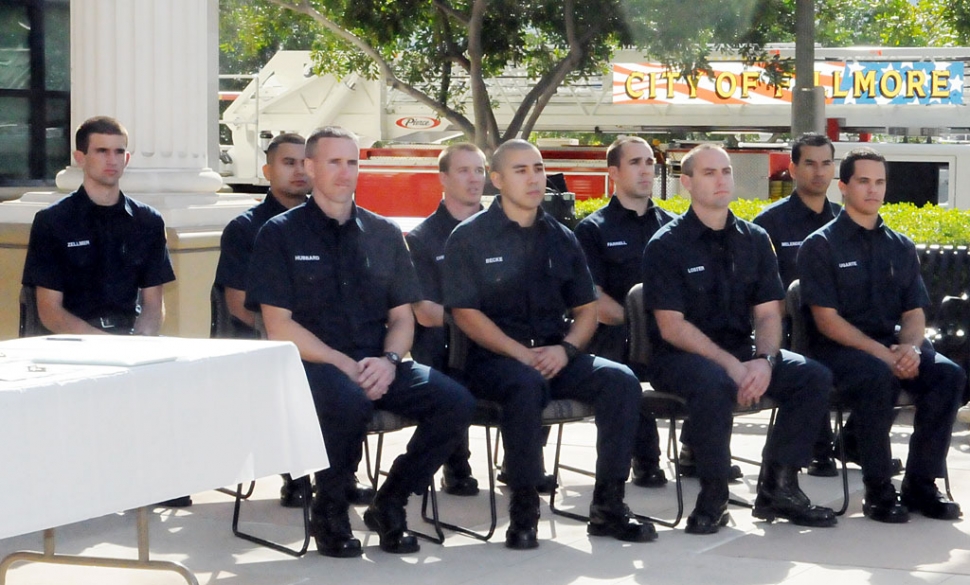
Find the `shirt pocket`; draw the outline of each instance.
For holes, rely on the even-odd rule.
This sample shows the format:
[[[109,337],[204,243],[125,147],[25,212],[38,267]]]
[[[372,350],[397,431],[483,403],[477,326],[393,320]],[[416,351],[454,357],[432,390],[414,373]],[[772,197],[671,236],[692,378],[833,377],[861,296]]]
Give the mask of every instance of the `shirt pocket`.
[[[150,257],[152,250],[155,246],[157,236],[152,232],[148,230],[134,230],[121,245],[120,255],[125,266],[132,269],[137,269],[143,267],[150,261]]]
[[[93,268],[97,257],[97,252],[92,244],[90,239],[84,239],[82,240],[72,241],[67,244],[65,255],[66,260],[70,266],[82,269],[89,269]]]
[[[855,265],[838,267],[836,276],[840,302],[845,313],[849,315],[856,315],[866,313],[868,308],[876,299],[872,298],[873,291],[870,285],[870,280],[867,268],[857,264],[852,261],[841,263],[844,264],[852,262]]]
[[[296,295],[295,304],[309,306],[318,306],[333,303],[337,297],[337,288],[338,284],[333,266],[325,255],[321,255],[320,259],[296,261],[294,267],[294,291]]]

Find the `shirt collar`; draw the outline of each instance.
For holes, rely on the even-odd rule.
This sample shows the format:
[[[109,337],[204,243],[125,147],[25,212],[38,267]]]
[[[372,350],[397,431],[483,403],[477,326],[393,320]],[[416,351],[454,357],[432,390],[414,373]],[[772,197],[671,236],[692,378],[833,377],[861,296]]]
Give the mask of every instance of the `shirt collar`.
[[[619,219],[628,219],[638,221],[642,221],[656,213],[657,208],[654,203],[652,197],[649,201],[647,209],[643,215],[638,215],[636,211],[627,208],[623,206],[618,197],[614,194],[610,199],[607,206],[607,213],[613,214]]]
[[[98,206],[90,197],[87,193],[83,185],[78,188],[77,192],[81,197],[78,198],[82,205],[82,209],[86,212],[97,207],[106,207],[112,210],[108,213],[124,213],[133,218],[134,214],[130,199],[119,191],[119,198],[118,202],[110,206]]]
[[[352,202],[351,207],[350,217],[347,222],[341,225],[337,220],[327,215],[319,206],[314,198],[310,197],[305,205],[312,222],[318,223],[320,227],[336,232],[341,229],[350,229],[352,225],[357,231],[362,232],[366,231],[363,223],[357,209],[356,204]]]
[[[804,218],[813,218],[819,216],[824,216],[830,220],[834,218],[835,214],[832,209],[832,206],[828,200],[826,200],[821,212],[817,213],[806,205],[802,199],[797,193],[797,188],[789,197],[789,203],[793,212],[797,215]]]
[[[836,219],[835,227],[848,237],[855,236],[869,237],[878,232],[884,232],[889,229],[885,224],[881,216],[877,216],[877,220],[874,228],[870,230],[855,222],[843,208],[839,213]]]
[[[500,226],[502,230],[509,229],[513,227],[517,229],[525,229],[507,216],[502,207],[502,196],[498,195],[488,210],[487,215]],[[537,214],[533,226],[538,226],[542,229],[547,229],[549,221],[557,221],[544,211],[541,206],[537,208]]]
[[[729,209],[725,225],[723,230],[714,230],[705,225],[696,214],[691,205],[683,216],[688,235],[692,240],[697,240],[709,233],[715,233],[719,231],[723,231],[727,234],[734,233],[740,233],[740,227],[735,215]]]

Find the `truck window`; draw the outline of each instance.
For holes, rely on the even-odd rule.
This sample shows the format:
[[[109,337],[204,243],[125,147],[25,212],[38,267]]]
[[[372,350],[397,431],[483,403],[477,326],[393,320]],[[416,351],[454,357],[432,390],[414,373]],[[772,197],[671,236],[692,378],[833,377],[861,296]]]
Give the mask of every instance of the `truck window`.
[[[885,201],[889,203],[910,202],[920,207],[928,203],[938,204],[946,203],[948,187],[946,177],[948,173],[948,167],[947,163],[929,162],[900,162],[890,161],[886,196]]]

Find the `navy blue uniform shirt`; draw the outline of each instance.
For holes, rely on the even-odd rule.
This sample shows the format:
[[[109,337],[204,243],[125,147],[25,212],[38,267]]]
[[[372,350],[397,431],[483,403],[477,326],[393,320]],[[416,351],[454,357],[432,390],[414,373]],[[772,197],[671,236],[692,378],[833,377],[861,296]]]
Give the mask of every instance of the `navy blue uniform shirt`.
[[[786,289],[798,277],[796,261],[799,248],[806,237],[826,224],[837,216],[842,207],[826,198],[822,211],[818,213],[807,207],[794,191],[790,196],[777,201],[766,207],[752,221],[767,231],[774,247],[778,260],[780,276]]]
[[[645,249],[642,270],[646,311],[667,310],[679,312],[716,344],[739,359],[750,359],[752,350],[752,307],[763,303],[783,299],[785,294],[777,269],[777,260],[766,232],[760,227],[737,218],[729,211],[725,229],[716,231],[704,226],[691,207],[686,213],[670,222],[654,235]],[[654,317],[649,313],[652,342],[658,354],[681,351],[661,339]]]
[[[617,197],[613,196],[607,205],[586,217],[575,228],[576,236],[583,248],[594,283],[602,288],[605,293],[622,305],[626,295],[633,286],[641,281],[640,271],[644,248],[652,236],[664,225],[674,219],[676,215],[657,206],[651,201],[646,213],[640,217],[635,211],[623,207]]]
[[[23,275],[22,284],[41,287],[62,292],[64,309],[83,320],[113,316],[135,318],[138,290],[164,284],[175,280],[167,246],[163,219],[155,209],[121,194],[118,202],[111,206],[100,206],[91,201],[83,187],[36,214],[32,225]]]
[[[835,220],[809,236],[802,245],[797,258],[803,305],[835,308],[840,316],[868,336],[886,345],[894,343],[896,326],[904,312],[929,306],[929,297],[921,276],[917,251],[912,241],[887,227],[880,217],[874,229],[868,230],[853,221],[843,210]],[[815,344],[833,344],[826,337],[814,335]]]
[[[477,309],[496,324],[505,334],[521,342],[535,340],[541,345],[559,343],[569,330],[564,317],[566,311],[595,301],[595,291],[582,250],[574,234],[540,208],[533,226],[524,229],[505,215],[499,195],[488,210],[478,213],[462,223],[453,231],[446,244],[444,272],[444,301],[447,309],[464,308]]]
[[[419,224],[405,236],[417,276],[421,292],[421,299],[443,305],[442,276],[445,244],[451,232],[460,222],[453,217],[442,201],[434,213]],[[447,364],[447,341],[444,327],[424,327],[416,322],[414,340],[411,352],[415,360],[440,370]]]
[[[332,348],[357,359],[382,355],[389,309],[420,300],[417,280],[399,227],[387,219],[354,205],[350,219],[342,225],[325,214],[312,197],[308,202],[269,220],[259,232],[248,271],[246,307],[256,311],[263,304],[290,310],[294,320]]]
[[[235,218],[226,225],[221,237],[220,254],[214,284],[239,290],[245,290],[248,265],[259,229],[270,219],[288,210],[269,191],[263,201]]]

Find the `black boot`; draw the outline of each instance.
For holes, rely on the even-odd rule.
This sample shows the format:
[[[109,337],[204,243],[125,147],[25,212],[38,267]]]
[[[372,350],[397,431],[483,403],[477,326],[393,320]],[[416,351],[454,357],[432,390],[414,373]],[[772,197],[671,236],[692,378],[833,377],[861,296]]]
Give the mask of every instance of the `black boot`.
[[[698,495],[694,511],[688,516],[685,532],[692,534],[713,534],[718,532],[719,528],[727,525],[730,520],[730,515],[727,511],[728,497],[728,482],[727,478],[719,479],[710,479],[700,478],[701,491]]]
[[[833,527],[837,522],[834,511],[829,508],[812,505],[809,499],[799,488],[797,477],[798,468],[776,464],[766,464],[765,476],[759,488],[752,515],[770,522],[777,518],[784,518],[796,525],[818,527]]]
[[[864,479],[865,487],[865,493],[863,503],[863,511],[865,516],[876,521],[887,523],[905,523],[909,521],[909,512],[907,507],[902,504],[893,484],[889,479],[869,480]]]
[[[902,482],[901,495],[901,501],[909,509],[920,513],[929,518],[945,520],[955,520],[963,514],[959,505],[940,492],[935,483],[935,479],[917,477],[907,474]]]
[[[283,484],[280,490],[280,502],[281,506],[289,508],[301,508],[303,505],[304,497],[310,497],[311,491],[310,480],[309,476],[304,476],[294,479],[288,474],[283,474]]]
[[[373,500],[375,493],[375,489],[371,486],[366,484],[360,483],[354,474],[348,482],[346,490],[346,497],[350,504],[355,505],[369,505]]]
[[[416,536],[408,531],[407,526],[405,506],[408,499],[408,490],[402,486],[393,468],[391,473],[375,495],[372,503],[365,512],[363,518],[365,523],[368,528],[378,533],[380,538],[380,548],[386,552],[397,554],[407,554],[417,552],[420,548]]]
[[[314,536],[318,552],[325,556],[340,558],[347,558],[360,556],[362,552],[360,541],[353,537],[348,514],[348,504],[345,498],[339,497],[328,497],[321,489],[313,500],[310,519],[310,532]]]
[[[663,470],[657,461],[650,461],[636,457],[632,461],[632,472],[633,478],[632,483],[637,486],[651,488],[663,487],[668,481]]]
[[[537,532],[539,516],[539,496],[535,487],[527,488],[516,488],[512,491],[509,508],[510,514],[510,525],[506,533],[506,547],[519,550],[538,548]]]
[[[597,481],[594,487],[593,498],[590,508],[587,533],[594,536],[611,536],[619,540],[631,542],[647,542],[657,539],[655,527],[649,522],[641,523],[635,518],[624,501],[624,489],[625,483],[622,479],[612,481]]]

